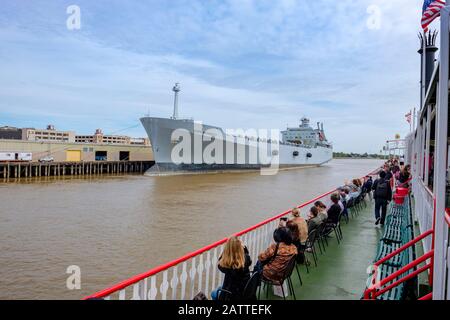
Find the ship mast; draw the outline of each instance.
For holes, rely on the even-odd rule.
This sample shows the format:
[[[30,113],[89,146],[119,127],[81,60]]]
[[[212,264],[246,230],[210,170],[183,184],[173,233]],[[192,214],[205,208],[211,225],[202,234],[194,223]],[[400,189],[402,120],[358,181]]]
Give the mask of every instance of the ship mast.
[[[174,109],[172,119],[174,119],[174,120],[178,118],[178,94],[181,90],[179,83],[176,83],[172,90],[174,91]]]

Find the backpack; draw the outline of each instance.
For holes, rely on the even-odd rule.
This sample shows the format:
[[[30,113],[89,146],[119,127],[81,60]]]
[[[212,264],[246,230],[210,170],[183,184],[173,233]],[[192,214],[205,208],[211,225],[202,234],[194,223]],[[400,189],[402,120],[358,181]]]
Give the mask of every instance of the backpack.
[[[379,180],[376,187],[375,194],[374,194],[376,198],[380,198],[387,199],[388,197],[388,195],[389,181],[387,181],[383,179],[382,179],[380,180]]]

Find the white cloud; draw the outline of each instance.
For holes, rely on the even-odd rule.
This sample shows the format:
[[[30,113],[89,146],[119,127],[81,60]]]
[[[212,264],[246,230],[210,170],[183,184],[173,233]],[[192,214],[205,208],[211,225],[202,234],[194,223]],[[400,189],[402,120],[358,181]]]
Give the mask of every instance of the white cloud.
[[[144,3],[112,1],[105,3],[79,1],[84,19],[81,32],[75,33],[56,28],[60,19],[58,6],[51,2],[40,8],[34,5],[24,8],[12,2],[6,2],[4,15],[0,14],[0,70],[0,113],[8,114],[7,118],[28,121],[33,117],[36,123],[59,122],[64,126],[85,132],[100,127],[116,130],[127,127],[148,111],[157,116],[170,116],[172,103],[171,88],[174,82],[182,82],[181,113],[209,123],[226,127],[256,127],[279,128],[286,124],[295,125],[301,116],[309,116],[314,121],[324,121],[328,136],[340,151],[378,152],[384,140],[398,132],[404,134],[408,128],[403,116],[418,100],[419,57],[416,53],[421,0],[390,0],[338,1],[267,1],[235,0],[212,2],[172,1],[170,6],[163,2]],[[379,6],[383,14],[380,30],[367,30],[367,7],[373,4]],[[144,135],[143,129],[134,129],[129,134]]]

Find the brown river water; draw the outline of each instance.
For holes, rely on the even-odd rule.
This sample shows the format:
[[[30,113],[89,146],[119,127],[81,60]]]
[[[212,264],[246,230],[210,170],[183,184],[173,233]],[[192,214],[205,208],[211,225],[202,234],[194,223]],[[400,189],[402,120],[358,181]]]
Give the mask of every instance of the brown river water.
[[[274,176],[262,176],[255,172],[176,176],[150,177],[137,175],[75,178],[45,178],[4,183],[0,179],[0,299],[78,299],[107,287],[246,228],[343,184],[345,180],[364,175],[383,163],[378,160],[355,160],[339,159],[322,167],[282,171]],[[81,268],[81,290],[70,290],[66,288],[67,268],[72,264]]]

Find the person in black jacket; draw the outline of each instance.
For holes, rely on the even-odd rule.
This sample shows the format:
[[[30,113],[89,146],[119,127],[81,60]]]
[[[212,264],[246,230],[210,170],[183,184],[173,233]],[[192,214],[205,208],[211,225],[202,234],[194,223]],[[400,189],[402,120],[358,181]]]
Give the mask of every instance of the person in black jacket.
[[[219,297],[219,292],[222,291],[225,295],[227,300],[239,300],[243,299],[242,295],[246,285],[250,278],[250,272],[249,268],[252,263],[248,250],[237,237],[234,236],[229,238],[224,248],[224,250],[218,261],[218,269],[225,274],[223,285],[211,293],[212,300],[217,300]]]
[[[372,189],[374,190],[375,208],[375,216],[376,220],[375,225],[381,224],[383,226],[386,218],[387,208],[388,202],[392,200],[392,191],[391,187],[390,182],[386,177],[386,172],[382,170],[379,174],[380,178],[374,181]],[[380,208],[381,210],[381,216],[380,213]]]
[[[372,200],[372,191],[373,181],[371,176],[366,176],[366,180],[362,188],[364,193],[368,194],[370,201]]]
[[[340,214],[343,210],[339,204],[339,196],[337,193],[333,193],[330,198],[332,202],[332,204],[328,210],[327,213],[328,216],[327,223],[336,224],[338,223]]]

